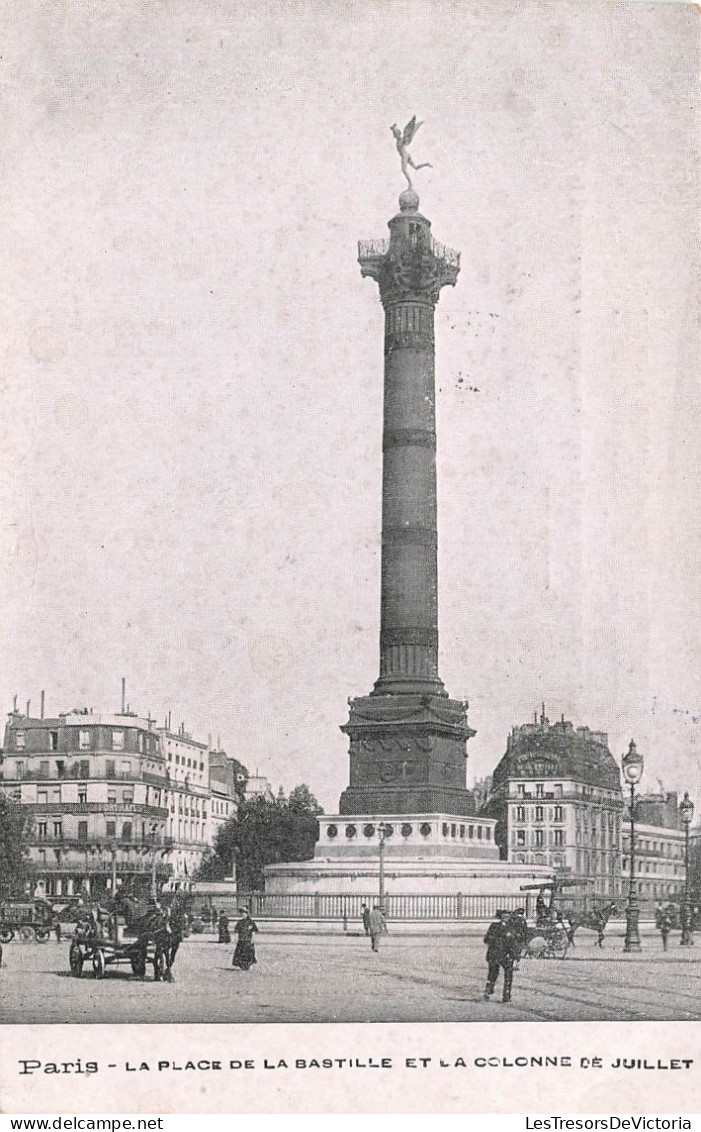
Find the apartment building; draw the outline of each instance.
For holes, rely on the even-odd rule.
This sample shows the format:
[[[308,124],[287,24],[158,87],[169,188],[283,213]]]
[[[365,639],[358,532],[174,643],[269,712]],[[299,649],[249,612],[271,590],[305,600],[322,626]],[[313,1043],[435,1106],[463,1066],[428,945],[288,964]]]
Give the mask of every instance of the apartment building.
[[[607,735],[584,726],[575,728],[570,721],[549,722],[544,711],[532,723],[514,727],[507,741],[507,751],[493,773],[490,793],[482,812],[497,819],[496,836],[502,858],[515,863],[547,865],[572,879],[582,881],[582,895],[619,896],[621,891],[621,817],[623,806],[619,769],[609,750]]]
[[[36,874],[36,894],[60,897],[86,890],[97,894],[111,890],[116,882],[127,882],[132,889],[147,891],[153,882],[161,886],[173,870],[167,858],[168,777],[155,722],[129,713],[99,715],[77,710],[51,718],[31,718],[15,710],[10,714],[5,731],[2,771],[4,791],[28,808],[30,816],[29,855]]]

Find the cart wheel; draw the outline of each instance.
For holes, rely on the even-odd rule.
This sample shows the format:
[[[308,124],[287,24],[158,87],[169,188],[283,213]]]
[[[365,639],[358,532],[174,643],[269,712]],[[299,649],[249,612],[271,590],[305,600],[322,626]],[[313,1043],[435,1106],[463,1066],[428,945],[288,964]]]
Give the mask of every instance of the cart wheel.
[[[69,952],[69,965],[71,972],[74,976],[79,978],[82,974],[83,962],[83,956],[80,947],[76,944],[72,942]]]
[[[20,929],[20,937],[23,941],[27,942],[33,939],[35,935],[34,929],[28,926],[22,926]]]
[[[10,929],[4,929],[0,931],[0,942],[5,944],[11,942],[13,939],[15,934],[14,930]]]
[[[45,928],[38,928],[35,933],[37,941],[41,943],[47,942],[50,936],[50,930]]]
[[[95,978],[101,978],[104,976],[106,967],[105,954],[101,949],[96,949],[93,954],[92,959],[93,970]]]

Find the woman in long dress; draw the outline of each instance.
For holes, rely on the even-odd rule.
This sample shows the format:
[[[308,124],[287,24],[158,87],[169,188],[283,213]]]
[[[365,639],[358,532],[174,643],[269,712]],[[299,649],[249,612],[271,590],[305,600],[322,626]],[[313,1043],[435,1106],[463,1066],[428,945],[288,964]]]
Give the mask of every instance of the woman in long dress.
[[[251,917],[248,908],[241,908],[242,917],[235,926],[234,930],[238,938],[232,961],[232,965],[242,970],[247,970],[253,965],[257,963],[253,938],[254,934],[258,932],[257,926]]]

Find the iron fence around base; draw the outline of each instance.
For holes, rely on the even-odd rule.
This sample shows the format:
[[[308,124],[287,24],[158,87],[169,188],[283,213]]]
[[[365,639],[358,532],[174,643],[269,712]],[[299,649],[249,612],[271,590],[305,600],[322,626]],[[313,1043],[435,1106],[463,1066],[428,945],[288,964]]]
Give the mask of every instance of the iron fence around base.
[[[259,919],[298,920],[361,921],[363,904],[371,907],[379,901],[376,892],[363,895],[331,894],[278,894],[259,892],[233,895],[223,890],[220,894],[213,892],[205,897],[196,898],[198,907],[209,906],[235,917],[240,907],[247,907],[253,917]],[[388,919],[411,921],[446,921],[491,920],[497,908],[511,911],[525,907],[528,920],[535,918],[535,893],[525,893],[514,895],[470,895],[458,893],[454,894],[385,894],[384,907]],[[571,900],[567,902],[569,909],[586,907],[586,900],[578,902]]]

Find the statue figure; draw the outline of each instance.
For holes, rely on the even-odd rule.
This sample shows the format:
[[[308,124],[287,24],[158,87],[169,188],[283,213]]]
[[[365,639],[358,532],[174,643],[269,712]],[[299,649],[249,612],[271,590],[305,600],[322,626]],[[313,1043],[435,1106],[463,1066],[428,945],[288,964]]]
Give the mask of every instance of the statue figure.
[[[408,148],[422,123],[416,121],[415,115],[401,132],[396,124],[392,125],[391,129],[395,139],[401,162],[402,171],[407,180],[409,189],[413,189],[412,181],[408,171],[409,165],[414,171],[426,167],[433,167],[428,163],[416,164],[409,153]]]

